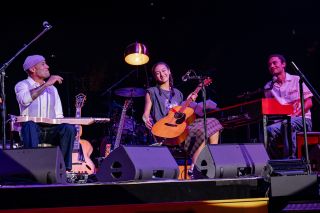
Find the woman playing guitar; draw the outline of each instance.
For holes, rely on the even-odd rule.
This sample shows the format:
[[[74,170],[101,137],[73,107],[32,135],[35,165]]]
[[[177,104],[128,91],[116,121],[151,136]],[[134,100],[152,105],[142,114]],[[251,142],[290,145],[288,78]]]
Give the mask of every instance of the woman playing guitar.
[[[173,80],[169,66],[163,62],[157,62],[152,68],[152,73],[157,83],[156,86],[148,88],[145,97],[145,106],[143,116],[143,121],[148,129],[152,129],[152,133],[156,136],[160,136],[165,145],[180,145],[189,153],[192,158],[191,171],[192,171],[195,162],[202,149],[205,145],[205,136],[203,124],[203,119],[196,119],[194,122],[195,117],[193,109],[187,107],[189,103],[197,98],[197,94],[202,85],[198,86],[196,90],[189,95],[184,105],[180,106],[183,100],[183,95],[179,90],[173,87]],[[207,118],[207,127],[209,142],[211,144],[218,144],[219,132],[222,128],[222,127],[218,120],[214,118]],[[169,142],[165,142],[169,139]]]

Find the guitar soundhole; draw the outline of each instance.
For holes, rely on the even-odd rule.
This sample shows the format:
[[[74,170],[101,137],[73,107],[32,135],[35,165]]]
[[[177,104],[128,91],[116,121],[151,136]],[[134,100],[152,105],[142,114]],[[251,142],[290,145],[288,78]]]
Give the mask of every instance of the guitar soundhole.
[[[174,115],[174,118],[177,119],[181,119],[185,114],[180,112],[176,112]]]
[[[174,118],[177,119],[176,122],[178,124],[180,124],[184,122],[186,117],[186,114],[178,112],[176,114],[175,112]]]

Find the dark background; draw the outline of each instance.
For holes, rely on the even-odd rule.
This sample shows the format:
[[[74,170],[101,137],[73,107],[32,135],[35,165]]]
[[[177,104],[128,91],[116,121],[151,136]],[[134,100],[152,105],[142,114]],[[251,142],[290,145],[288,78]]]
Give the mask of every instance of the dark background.
[[[318,1],[301,0],[279,1],[272,0],[264,1],[230,1],[226,0],[190,1],[161,1],[157,0],[135,1],[108,1],[102,2],[71,3],[71,4],[53,2],[39,3],[36,7],[20,3],[3,9],[0,21],[1,30],[0,37],[0,64],[7,62],[26,44],[36,37],[43,30],[42,23],[47,20],[53,27],[13,60],[6,70],[5,89],[7,97],[7,114],[19,114],[13,88],[15,84],[27,76],[22,69],[23,60],[30,54],[41,54],[46,57],[52,74],[64,76],[64,85],[57,85],[62,99],[65,116],[75,116],[75,95],[81,92],[87,95],[87,99],[82,109],[82,117],[112,117],[115,109],[120,110],[125,98],[114,95],[114,90],[127,87],[145,88],[153,83],[150,72],[152,65],[158,61],[165,61],[170,65],[175,81],[175,85],[186,95],[195,89],[197,82],[192,81],[182,82],[181,77],[187,70],[194,69],[198,75],[207,75],[213,77],[213,83],[207,89],[208,97],[218,103],[219,108],[246,101],[236,96],[264,87],[265,83],[271,79],[266,66],[267,56],[273,53],[280,53],[286,56],[288,63],[288,72],[295,74],[289,63],[294,61],[317,91],[319,91],[319,49],[320,17]],[[126,47],[136,41],[144,43],[149,48],[150,62],[143,66],[132,66],[125,63],[123,55]],[[140,124],[144,101],[143,97],[134,98],[133,108],[130,113],[135,119]],[[105,127],[93,125],[85,137],[100,142],[98,138],[105,133]],[[314,99],[313,116],[314,129],[319,131],[319,106]],[[109,94],[105,91],[116,84]],[[121,83],[117,82],[132,71]],[[263,97],[259,94],[253,98]]]

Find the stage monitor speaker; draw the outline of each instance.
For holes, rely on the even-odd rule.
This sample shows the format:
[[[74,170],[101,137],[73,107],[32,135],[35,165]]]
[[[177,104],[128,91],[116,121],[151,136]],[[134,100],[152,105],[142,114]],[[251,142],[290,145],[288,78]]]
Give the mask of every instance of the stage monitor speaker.
[[[271,189],[270,194],[272,197],[285,196],[298,196],[303,197],[306,199],[319,196],[319,187],[317,183],[317,175],[315,174],[309,174],[307,175],[303,175],[281,176],[277,176],[271,177]]]
[[[15,183],[22,182],[43,183],[47,184],[58,183],[66,183],[66,172],[64,160],[61,152],[59,147],[50,147],[46,148],[20,149],[4,150],[0,150],[0,162],[1,166],[0,173],[0,182]]]
[[[312,145],[308,145],[308,152],[309,156],[310,164],[312,171],[319,172],[320,172],[320,144],[310,144]],[[302,159],[305,159],[305,149],[304,144],[301,149],[303,154],[302,157]]]
[[[260,176],[264,166],[268,163],[269,157],[263,144],[261,143],[245,143],[243,144],[226,144],[206,145],[204,149],[200,153],[195,163],[194,174],[194,178],[232,178],[244,176]]]
[[[101,164],[96,176],[99,182],[105,182],[125,181],[129,180],[144,180],[167,179],[177,179],[179,175],[179,168],[176,161],[171,154],[167,147],[163,146],[120,146],[109,154],[107,158],[105,158]]]
[[[271,183],[271,188],[270,193],[272,197],[283,196],[301,196],[306,198],[307,196],[316,197],[319,191],[317,183],[317,174],[309,174],[308,169],[307,163],[302,160],[298,159],[288,159],[286,160],[269,160],[263,171],[263,177],[265,181]]]
[[[320,144],[315,144],[313,145],[309,145],[308,147],[309,153],[308,151],[309,155],[309,158],[312,170],[318,172],[320,172]]]

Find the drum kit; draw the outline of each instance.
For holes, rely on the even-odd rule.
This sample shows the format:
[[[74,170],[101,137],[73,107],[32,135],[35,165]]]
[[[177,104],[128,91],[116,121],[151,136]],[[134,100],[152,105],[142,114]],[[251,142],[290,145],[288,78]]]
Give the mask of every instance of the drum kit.
[[[115,94],[119,96],[130,98],[137,97],[141,97],[145,95],[145,90],[141,88],[130,87],[128,88],[122,88],[115,90]]]
[[[103,157],[105,153],[106,148],[106,144],[110,144],[112,146],[116,139],[117,134],[121,131],[121,140],[120,144],[129,145],[145,145],[148,143],[149,131],[144,124],[137,122],[133,115],[134,110],[132,108],[131,113],[127,113],[128,108],[119,104],[114,101],[112,112],[112,123],[110,127],[109,135],[105,136],[102,140],[100,150],[101,156]],[[133,87],[129,87],[125,88],[121,88],[114,91],[114,94],[118,96],[123,97],[127,99],[131,99],[145,96],[146,93],[145,89]],[[122,124],[122,126],[118,125]],[[123,120],[123,122],[120,121]]]

